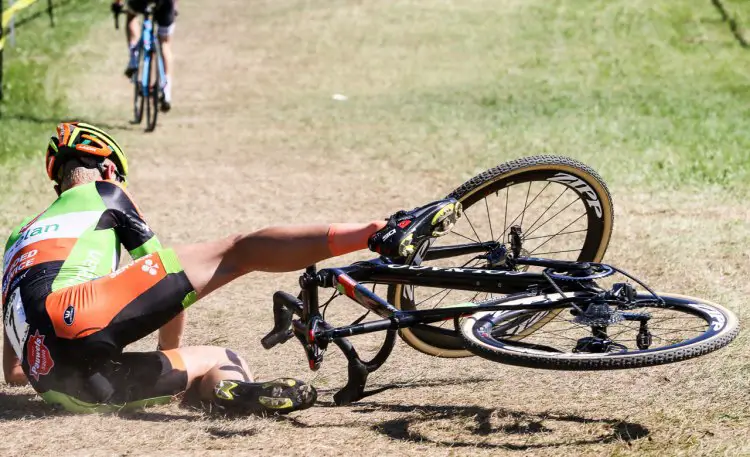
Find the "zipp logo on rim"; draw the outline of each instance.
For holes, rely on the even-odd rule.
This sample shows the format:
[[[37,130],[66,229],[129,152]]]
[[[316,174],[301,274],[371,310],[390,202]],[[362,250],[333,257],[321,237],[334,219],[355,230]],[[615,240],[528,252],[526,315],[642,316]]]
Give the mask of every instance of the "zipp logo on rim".
[[[710,326],[715,331],[719,331],[726,326],[726,317],[715,309],[713,307],[698,303],[691,303],[688,305],[703,311],[711,317],[711,321]]]
[[[597,195],[587,183],[577,177],[564,173],[558,173],[552,177],[546,179],[547,181],[558,182],[566,185],[574,190],[585,198],[585,200],[589,207],[595,210],[597,217],[601,219],[603,214],[602,207]]]

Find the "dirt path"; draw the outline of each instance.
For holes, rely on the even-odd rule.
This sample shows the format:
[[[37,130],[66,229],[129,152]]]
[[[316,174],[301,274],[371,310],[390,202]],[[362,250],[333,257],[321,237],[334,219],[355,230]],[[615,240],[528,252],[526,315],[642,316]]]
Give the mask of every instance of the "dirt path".
[[[342,357],[333,353],[317,375],[308,371],[301,348],[291,343],[264,353],[257,341],[271,326],[270,295],[279,288],[295,290],[296,274],[273,275],[257,274],[239,281],[190,309],[186,344],[222,344],[246,354],[259,379],[288,374],[312,381],[323,389],[321,406],[286,419],[215,420],[192,410],[172,406],[124,417],[100,416],[75,417],[52,414],[25,389],[3,389],[0,431],[13,438],[0,443],[2,455],[351,455],[496,455],[500,454],[573,455],[635,454],[673,449],[676,453],[700,443],[735,454],[743,444],[726,440],[747,426],[747,384],[737,359],[748,355],[746,338],[713,358],[636,372],[569,374],[532,371],[499,365],[477,359],[443,360],[428,358],[400,344],[386,367],[371,378],[374,387],[395,383],[399,386],[347,408],[331,408],[332,389],[343,384],[346,372]],[[113,128],[132,159],[132,192],[165,245],[207,239],[279,223],[367,220],[445,194],[475,171],[459,164],[444,171],[424,170],[402,150],[386,161],[367,144],[352,149],[351,136],[378,125],[346,127],[346,116],[331,98],[347,75],[326,74],[311,49],[330,47],[331,32],[321,28],[319,41],[309,41],[329,11],[303,2],[183,1],[176,37],[175,111],[160,118],[157,133],[147,134],[128,124],[130,88],[120,73],[126,58],[122,39],[104,24],[95,30],[90,50],[102,58],[90,69],[88,84],[80,86],[80,114]],[[710,295],[740,310],[733,287],[750,293],[736,270],[716,268],[718,261],[747,262],[736,247],[748,239],[749,212],[718,194],[676,196],[665,193],[642,195],[623,188],[615,190],[618,224],[609,257],[671,290]],[[4,206],[8,220],[37,208],[52,195],[41,191],[42,168],[24,172],[19,189],[25,204]],[[697,252],[686,242],[706,232],[716,235],[718,249]],[[704,276],[696,281],[686,267],[674,266],[694,265]],[[355,82],[352,91],[367,92],[367,83]],[[150,350],[155,344],[151,338],[136,347]],[[86,94],[98,87],[96,105]],[[351,20],[365,21],[354,8]],[[302,8],[303,13],[287,14],[292,8]],[[321,61],[333,58],[322,50]]]

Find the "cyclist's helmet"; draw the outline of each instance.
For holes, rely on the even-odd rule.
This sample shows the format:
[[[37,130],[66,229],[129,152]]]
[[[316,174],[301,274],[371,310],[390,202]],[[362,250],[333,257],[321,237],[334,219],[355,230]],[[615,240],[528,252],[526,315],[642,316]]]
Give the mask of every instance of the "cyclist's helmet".
[[[127,160],[121,148],[113,138],[102,130],[92,125],[81,122],[64,122],[57,125],[57,136],[50,139],[46,155],[46,167],[49,178],[57,183],[61,181],[62,164],[71,158],[86,158],[95,159],[97,164],[101,164],[105,158],[109,158],[115,164],[117,177],[120,182],[125,183],[128,170]]]

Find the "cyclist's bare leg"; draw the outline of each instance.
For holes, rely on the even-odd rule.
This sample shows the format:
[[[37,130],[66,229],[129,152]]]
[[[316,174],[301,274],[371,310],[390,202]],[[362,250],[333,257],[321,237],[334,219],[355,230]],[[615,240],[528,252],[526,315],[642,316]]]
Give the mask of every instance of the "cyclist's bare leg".
[[[166,353],[174,352],[178,353],[184,364],[188,379],[187,388],[196,387],[201,399],[209,402],[214,398],[213,391],[220,380],[237,380],[249,382],[253,381],[252,375],[245,360],[233,351],[221,347],[209,346],[191,346],[177,349]]]
[[[344,224],[270,227],[248,234],[231,236],[221,240],[175,247],[175,251],[188,278],[199,298],[243,275],[253,271],[278,272],[299,270],[307,266],[332,257],[367,248],[368,237],[386,225],[385,221],[374,221],[366,224]]]
[[[158,338],[158,347],[163,350],[175,349],[180,347],[181,342],[186,323],[186,316],[183,311],[159,329]]]

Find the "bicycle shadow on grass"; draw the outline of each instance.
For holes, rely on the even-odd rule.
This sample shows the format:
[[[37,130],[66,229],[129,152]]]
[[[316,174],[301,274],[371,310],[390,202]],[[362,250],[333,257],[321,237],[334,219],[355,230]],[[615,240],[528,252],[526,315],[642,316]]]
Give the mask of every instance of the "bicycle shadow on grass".
[[[439,447],[498,449],[520,451],[547,448],[604,444],[622,441],[628,443],[648,437],[651,431],[644,425],[615,418],[590,418],[578,415],[556,412],[531,413],[503,408],[485,407],[466,405],[424,405],[392,404],[376,402],[365,402],[351,405],[353,413],[364,414],[396,413],[407,416],[383,421],[369,426],[370,429],[393,440],[421,444],[432,444]],[[345,423],[317,423],[309,424],[300,419],[291,416],[282,418],[296,428],[351,427],[367,427],[362,422],[356,421]]]
[[[621,441],[629,443],[649,436],[650,431],[645,425],[616,418],[591,418],[559,411],[548,411],[536,413],[491,406],[397,404],[375,401],[359,401],[349,407],[354,414],[397,414],[398,417],[371,424],[358,420],[342,423],[310,423],[292,416],[283,419],[298,428],[344,427],[366,427],[393,440],[450,447],[474,447],[490,449],[528,450],[566,446],[603,444]],[[490,378],[472,378],[468,379],[444,379],[428,380],[420,383],[375,385],[367,393],[371,395],[392,389],[405,389],[495,382]],[[318,407],[336,407],[332,402],[318,401]],[[320,391],[332,393],[335,389]]]
[[[620,441],[630,442],[647,437],[651,432],[644,425],[614,418],[591,418],[560,412],[532,413],[501,408],[460,405],[419,405],[367,403],[358,406],[357,413],[388,412],[407,414],[407,417],[388,420],[371,427],[376,431],[395,440],[419,443],[431,443],[439,446],[493,448],[512,450],[528,450],[542,448],[603,444]]]

